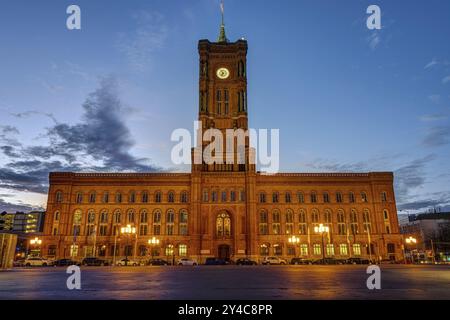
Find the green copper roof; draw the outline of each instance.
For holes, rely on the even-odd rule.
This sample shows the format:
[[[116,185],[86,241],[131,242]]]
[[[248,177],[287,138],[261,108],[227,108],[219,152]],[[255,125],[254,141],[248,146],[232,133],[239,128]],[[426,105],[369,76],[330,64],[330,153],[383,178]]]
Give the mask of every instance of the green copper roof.
[[[225,26],[226,25],[222,24],[221,23],[219,36],[217,42],[221,43],[228,42],[228,39],[226,37]]]

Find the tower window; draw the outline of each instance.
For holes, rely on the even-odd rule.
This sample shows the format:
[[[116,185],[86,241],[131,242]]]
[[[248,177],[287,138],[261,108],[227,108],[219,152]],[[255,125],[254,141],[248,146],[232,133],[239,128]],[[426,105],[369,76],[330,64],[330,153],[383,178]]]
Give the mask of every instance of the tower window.
[[[217,104],[217,109],[216,111],[219,116],[222,112],[222,94],[221,90],[217,90],[216,96]]]
[[[226,90],[224,90],[224,94],[225,106],[225,115],[228,115],[229,113],[229,92],[226,88]]]

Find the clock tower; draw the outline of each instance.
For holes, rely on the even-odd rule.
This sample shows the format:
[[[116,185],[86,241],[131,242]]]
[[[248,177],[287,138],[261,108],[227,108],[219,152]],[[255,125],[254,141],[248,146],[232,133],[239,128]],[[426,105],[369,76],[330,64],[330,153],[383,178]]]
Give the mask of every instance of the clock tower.
[[[247,41],[243,39],[231,43],[226,36],[224,23],[222,18],[219,37],[215,43],[208,40],[200,40],[198,46],[199,58],[199,119],[203,135],[209,129],[217,129],[222,133],[223,141],[223,163],[206,164],[204,160],[202,165],[194,164],[193,171],[222,172],[247,172],[253,170],[255,166],[250,164],[249,158],[248,114],[247,91]],[[236,134],[233,138],[233,148],[229,149],[230,138],[226,138],[232,129]],[[211,141],[198,141],[197,147],[201,146],[202,153]],[[236,135],[245,131],[245,142],[240,144]],[[225,159],[230,156],[232,150],[233,163]]]

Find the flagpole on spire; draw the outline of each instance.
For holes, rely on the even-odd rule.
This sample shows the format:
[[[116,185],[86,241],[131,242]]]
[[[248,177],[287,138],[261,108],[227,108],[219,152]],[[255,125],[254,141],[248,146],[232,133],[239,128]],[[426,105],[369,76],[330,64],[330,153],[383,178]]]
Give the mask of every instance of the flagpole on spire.
[[[224,2],[225,1],[221,0],[220,4],[221,12],[221,17],[222,21],[221,22],[220,31],[218,39],[219,44],[220,43],[224,43],[228,42],[228,39],[226,37],[225,27],[224,18]]]

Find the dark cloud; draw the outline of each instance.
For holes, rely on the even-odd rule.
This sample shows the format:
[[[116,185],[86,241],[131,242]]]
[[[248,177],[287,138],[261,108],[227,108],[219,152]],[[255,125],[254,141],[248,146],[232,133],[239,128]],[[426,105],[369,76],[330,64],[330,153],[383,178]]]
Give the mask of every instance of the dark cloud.
[[[434,126],[436,127],[431,127],[422,142],[422,144],[428,147],[437,147],[447,145],[450,143],[450,126]]]
[[[422,186],[425,183],[426,177],[425,169],[427,164],[435,159],[435,155],[431,154],[423,158],[413,160],[406,165],[397,169],[394,173],[395,179],[394,184],[396,195],[397,200],[401,203],[407,200],[409,194],[411,190],[415,189]]]
[[[28,146],[17,145],[14,147],[10,145],[1,146],[0,150],[12,161],[0,168],[0,187],[20,191],[28,191],[46,194],[48,187],[48,176],[49,172],[63,171],[78,172],[82,171],[95,172],[146,172],[159,171],[160,169],[150,164],[149,158],[138,158],[132,155],[130,151],[134,144],[131,134],[124,120],[126,113],[118,96],[116,80],[110,77],[102,80],[98,89],[90,94],[83,105],[84,112],[81,123],[73,125],[55,122],[54,126],[48,128],[47,136],[50,142],[48,145]],[[15,114],[16,117],[26,117],[36,112],[30,111],[25,113]]]
[[[28,212],[36,210],[41,211],[45,211],[45,209],[41,207],[38,207],[26,204],[16,204],[8,202],[3,199],[0,198],[0,212],[4,212],[5,211],[9,213],[22,212]]]
[[[426,195],[427,199],[414,201],[406,202],[397,206],[399,210],[409,210],[424,211],[424,212],[428,209],[441,208],[446,211],[450,204],[450,192],[441,192],[439,193],[435,193],[430,195]]]

